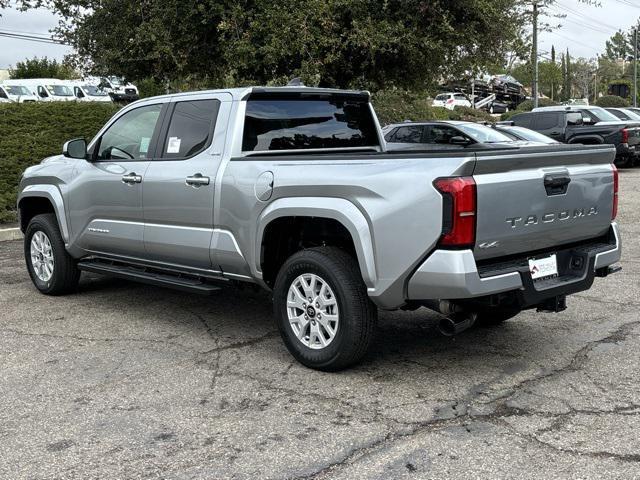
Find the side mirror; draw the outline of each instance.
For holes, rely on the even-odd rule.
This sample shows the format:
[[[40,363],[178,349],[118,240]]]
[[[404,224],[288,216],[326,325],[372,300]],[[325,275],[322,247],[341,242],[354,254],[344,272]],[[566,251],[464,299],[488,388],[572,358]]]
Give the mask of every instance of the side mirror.
[[[65,142],[63,149],[63,156],[70,158],[79,159],[85,159],[87,155],[87,144],[84,138],[75,139]]]
[[[455,145],[461,145],[465,146],[469,144],[470,142],[468,139],[462,136],[454,136],[450,138],[449,143]]]

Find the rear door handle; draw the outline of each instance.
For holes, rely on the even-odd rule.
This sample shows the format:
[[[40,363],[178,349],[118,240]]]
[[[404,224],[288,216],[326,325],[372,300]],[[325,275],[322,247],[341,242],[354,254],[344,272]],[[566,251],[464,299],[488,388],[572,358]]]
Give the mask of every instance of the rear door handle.
[[[131,184],[140,183],[142,182],[142,177],[141,175],[137,175],[135,172],[131,172],[131,173],[124,175],[122,178],[123,183]]]
[[[186,178],[186,184],[197,188],[198,187],[205,185],[209,185],[210,183],[210,177],[197,173],[196,175],[190,176]]]

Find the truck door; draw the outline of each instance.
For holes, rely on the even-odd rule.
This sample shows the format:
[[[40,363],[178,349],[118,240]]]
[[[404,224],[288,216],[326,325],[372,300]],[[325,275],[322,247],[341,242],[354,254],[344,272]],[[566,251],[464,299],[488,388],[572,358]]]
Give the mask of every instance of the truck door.
[[[563,112],[542,112],[534,115],[535,121],[534,131],[535,130],[556,140],[562,142],[564,141],[564,126],[562,120],[564,116]]]
[[[76,172],[73,182],[69,187],[69,211],[72,230],[79,246],[90,252],[138,257],[144,254],[143,234],[144,226],[142,203],[142,193],[144,177],[149,163],[150,153],[158,135],[163,103],[143,105],[128,111],[116,119],[90,147],[90,160],[78,160],[74,165]]]
[[[145,178],[143,193],[143,201],[145,222],[144,237],[146,256],[149,260],[203,269],[211,269],[210,249],[213,232],[214,198],[216,175],[222,159],[227,125],[232,98],[230,94],[212,94],[186,95],[175,97],[171,102],[156,149],[155,159],[151,162]]]

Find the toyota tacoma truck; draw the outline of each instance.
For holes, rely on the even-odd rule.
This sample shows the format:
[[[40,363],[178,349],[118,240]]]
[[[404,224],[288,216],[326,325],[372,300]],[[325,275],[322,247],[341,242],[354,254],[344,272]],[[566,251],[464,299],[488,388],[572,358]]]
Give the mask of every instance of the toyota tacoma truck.
[[[614,166],[615,148],[608,145],[500,145],[495,148],[388,152],[368,92],[299,87],[245,88],[169,95],[141,100],[121,109],[88,144],[83,138],[66,142],[61,153],[27,169],[21,180],[18,202],[26,265],[36,288],[44,294],[57,295],[75,291],[82,271],[205,294],[237,282],[251,282],[272,292],[275,320],[287,348],[303,365],[322,370],[338,370],[357,363],[366,353],[375,335],[378,310],[430,308],[441,314],[440,331],[452,336],[477,322],[498,324],[525,309],[558,312],[566,308],[566,295],[591,288],[594,279],[615,272],[622,250],[615,220],[618,200],[618,176]]]

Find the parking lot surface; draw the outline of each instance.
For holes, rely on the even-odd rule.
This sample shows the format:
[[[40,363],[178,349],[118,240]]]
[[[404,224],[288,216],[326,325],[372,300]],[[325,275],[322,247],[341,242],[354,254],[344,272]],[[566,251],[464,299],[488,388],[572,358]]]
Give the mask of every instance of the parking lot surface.
[[[438,316],[424,309],[413,312],[381,312],[379,335],[371,353],[360,366],[340,373],[319,373],[295,363],[283,346],[272,320],[269,295],[261,291],[224,289],[214,297],[202,297],[103,277],[84,275],[78,294],[55,298],[38,294],[29,279],[22,260],[21,242],[0,242],[0,479],[75,478],[261,479],[297,478],[384,479],[421,478],[640,478],[640,189],[640,170],[621,171],[620,221],[624,249],[621,273],[597,281],[593,289],[568,298],[569,309],[561,314],[525,313],[497,328],[474,328],[452,339],[440,336],[435,329]]]

